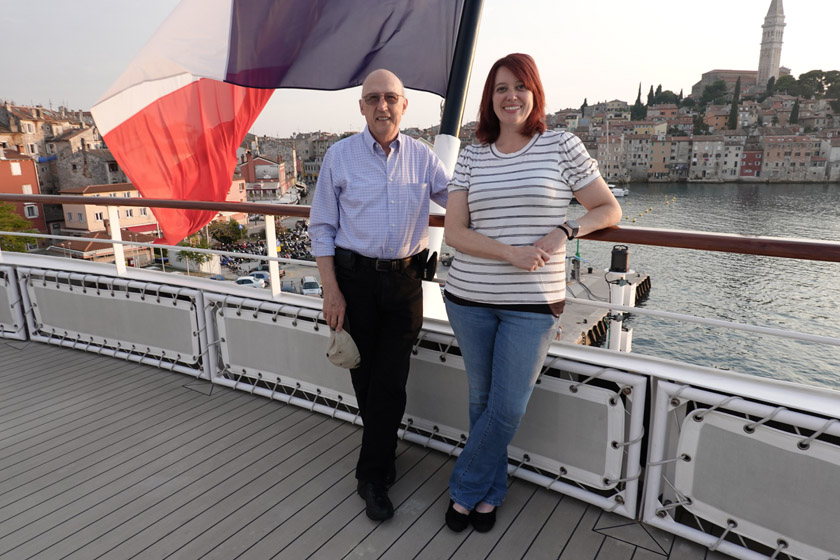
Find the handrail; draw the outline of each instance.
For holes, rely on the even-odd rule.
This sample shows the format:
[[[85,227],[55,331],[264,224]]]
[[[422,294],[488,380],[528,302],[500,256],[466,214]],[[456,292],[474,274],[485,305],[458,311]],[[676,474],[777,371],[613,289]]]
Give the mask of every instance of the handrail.
[[[581,239],[601,241],[732,253],[747,254],[818,261],[840,262],[840,242],[805,239],[747,236],[732,234],[622,226],[614,226],[582,236]],[[112,197],[96,197],[69,195],[38,195],[0,194],[0,201],[21,203],[30,202],[45,204],[74,204],[108,206],[155,207],[200,210],[210,210],[299,217],[309,217],[310,206],[284,205],[259,203],[191,201],[182,201],[158,199]],[[444,215],[431,215],[429,221],[431,227],[444,227]]]

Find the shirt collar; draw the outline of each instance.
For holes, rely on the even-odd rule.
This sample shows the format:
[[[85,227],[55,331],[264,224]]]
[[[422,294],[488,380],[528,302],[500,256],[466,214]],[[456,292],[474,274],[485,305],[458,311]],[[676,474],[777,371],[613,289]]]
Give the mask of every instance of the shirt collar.
[[[367,147],[373,154],[380,154],[384,153],[378,142],[372,135],[367,125],[366,125],[362,133]],[[402,142],[403,135],[400,131],[395,140],[391,142],[391,149],[398,152]]]

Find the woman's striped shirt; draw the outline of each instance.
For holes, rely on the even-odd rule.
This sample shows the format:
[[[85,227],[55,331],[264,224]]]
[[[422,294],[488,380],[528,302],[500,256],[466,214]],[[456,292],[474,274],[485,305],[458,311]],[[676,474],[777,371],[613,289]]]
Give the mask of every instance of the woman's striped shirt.
[[[469,227],[477,232],[509,245],[518,246],[531,245],[565,221],[566,211],[574,193],[600,176],[597,163],[589,154],[578,137],[566,131],[548,131],[534,136],[524,148],[512,154],[499,153],[494,144],[471,145],[461,151],[448,192],[467,191],[470,220]],[[552,304],[565,300],[565,245],[541,268],[534,272],[519,269],[506,262],[473,256],[457,251],[450,268],[446,284],[446,292],[458,298],[481,304],[511,306]]]

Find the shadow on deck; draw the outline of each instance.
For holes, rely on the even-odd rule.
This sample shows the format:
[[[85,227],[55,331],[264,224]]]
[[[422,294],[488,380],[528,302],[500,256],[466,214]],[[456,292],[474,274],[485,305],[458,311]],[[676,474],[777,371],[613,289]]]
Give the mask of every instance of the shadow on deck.
[[[366,519],[362,500],[355,493],[354,467],[361,436],[359,427],[296,407],[144,365],[38,343],[0,340],[0,559],[180,558],[184,559],[285,558],[477,559],[648,560],[714,560],[728,557],[515,478],[495,528],[488,534],[450,532],[442,522],[448,499],[448,478],[455,460],[439,452],[401,441],[398,451],[398,479],[390,494],[398,511],[392,520],[379,524]]]

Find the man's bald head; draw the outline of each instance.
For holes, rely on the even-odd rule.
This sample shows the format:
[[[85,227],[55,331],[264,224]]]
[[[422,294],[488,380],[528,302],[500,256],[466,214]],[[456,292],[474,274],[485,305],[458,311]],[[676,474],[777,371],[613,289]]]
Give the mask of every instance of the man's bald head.
[[[392,72],[386,69],[376,69],[368,74],[362,84],[362,93],[363,97],[367,93],[366,88],[370,86],[370,84],[382,80],[389,82],[395,82],[400,85],[398,90],[393,90],[394,92],[404,96],[404,86],[401,80]]]
[[[404,95],[404,88],[400,79],[391,71],[384,69],[378,69],[371,72],[365,79],[362,86],[362,98],[359,102],[360,109],[366,120],[370,132],[387,154],[391,143],[399,136],[399,125],[407,107],[407,100]]]

